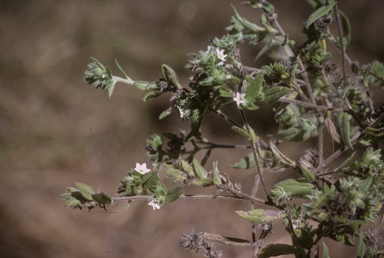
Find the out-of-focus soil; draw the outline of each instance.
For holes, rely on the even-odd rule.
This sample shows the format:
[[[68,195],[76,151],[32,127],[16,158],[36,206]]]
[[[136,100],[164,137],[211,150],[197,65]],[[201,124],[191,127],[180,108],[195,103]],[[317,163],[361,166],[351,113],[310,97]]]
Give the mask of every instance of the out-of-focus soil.
[[[162,121],[158,121],[159,114],[168,107],[169,99],[141,101],[145,93],[133,87],[118,84],[111,99],[102,90],[96,90],[83,82],[84,72],[92,56],[118,73],[114,63],[115,58],[133,80],[155,81],[159,76],[161,63],[168,64],[177,71],[184,85],[190,75],[183,67],[188,61],[186,54],[206,49],[210,38],[224,36],[232,14],[231,1],[225,0],[196,1],[190,0],[93,1],[54,1],[0,0],[0,205],[0,257],[193,257],[177,245],[180,234],[194,230],[250,239],[250,224],[238,218],[234,211],[249,208],[248,204],[231,201],[194,201],[180,200],[155,211],[144,202],[134,202],[124,214],[124,202],[108,207],[108,213],[100,209],[78,212],[64,207],[65,202],[58,197],[76,182],[83,182],[113,195],[119,182],[137,162],[147,162],[145,142],[153,132],[176,131],[178,127],[188,129],[188,123],[181,123],[178,115],[174,114]],[[353,0],[338,6],[352,21],[352,42],[349,51],[352,58],[364,63],[376,58],[383,61],[381,25],[384,21],[382,1],[363,1]],[[301,0],[289,1],[274,1],[282,25],[292,38],[299,42],[304,42],[300,26],[313,10]],[[210,161],[219,160],[219,168],[242,181],[245,190],[249,190],[254,176],[251,172],[233,172],[229,166],[248,153],[243,151],[233,152],[216,152]],[[229,128],[225,129],[220,119],[212,117],[204,122],[203,132],[216,142],[233,143],[240,139]],[[259,126],[260,135],[264,136],[272,130],[271,123],[259,122],[262,118],[272,122],[271,114],[258,114],[251,123]],[[260,17],[258,12],[242,5],[240,1],[232,1],[238,12],[257,23]],[[253,60],[261,46],[251,47],[244,45],[241,53],[245,63],[253,66]],[[250,250],[242,248],[224,248],[224,257],[250,257]],[[281,224],[276,224],[276,232],[268,242],[290,242],[280,232]],[[272,174],[267,179],[269,185],[286,174]],[[306,146],[297,146],[298,153],[289,154],[293,158],[299,158],[300,150]],[[354,248],[344,248],[338,257],[343,257]],[[191,194],[197,191],[193,188],[189,188]],[[202,192],[215,193],[209,189]],[[167,180],[167,187],[173,184]]]

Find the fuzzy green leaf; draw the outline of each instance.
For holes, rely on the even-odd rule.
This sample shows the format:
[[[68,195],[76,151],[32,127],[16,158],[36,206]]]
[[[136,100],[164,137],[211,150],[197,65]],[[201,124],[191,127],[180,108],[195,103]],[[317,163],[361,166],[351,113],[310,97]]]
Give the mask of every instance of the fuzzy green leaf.
[[[66,202],[65,206],[68,207],[72,207],[78,205],[82,204],[81,203],[81,201],[79,201],[79,200],[75,198],[72,198]]]
[[[367,252],[367,247],[364,240],[365,240],[364,232],[360,231],[359,240],[359,242],[357,250],[357,257],[360,258],[364,258]]]
[[[118,63],[116,59],[115,58],[115,63],[119,71],[124,78],[125,79],[130,79],[123,70]]]
[[[208,187],[206,186],[211,186],[212,184],[212,180],[208,178],[202,178],[194,180],[193,180],[192,184],[199,186]]]
[[[143,101],[146,102],[146,100],[150,99],[151,98],[155,98],[161,95],[161,93],[159,93],[151,91],[152,92],[148,92],[143,98]]]
[[[219,176],[219,172],[217,166],[218,166],[218,162],[216,161],[217,162],[213,162],[213,169],[212,174],[213,172],[212,179],[213,183],[216,185],[221,185],[222,183]]]
[[[175,72],[172,68],[165,64],[164,64],[160,67],[162,67],[162,74],[165,80],[170,84],[180,89],[182,88],[179,82],[179,80]]]
[[[96,194],[95,193],[92,187],[83,183],[77,182],[75,182],[76,185],[83,197],[84,197],[88,200],[93,201],[92,194]]]
[[[276,86],[269,89],[265,92],[265,100],[269,103],[271,103],[275,102],[281,97],[289,93],[289,92],[293,90],[287,87],[280,86]]]
[[[132,200],[128,200],[127,204],[124,209],[123,212],[126,212],[127,210],[130,206],[132,202]]]
[[[306,28],[308,29],[310,25],[318,19],[320,18],[331,11],[335,4],[335,0],[330,0],[328,5],[325,5],[321,7],[313,13],[312,13],[308,19]]]
[[[322,258],[330,258],[328,248],[324,242],[322,243],[323,249],[323,254]]]
[[[172,202],[178,199],[182,192],[182,185],[180,184],[175,186],[174,186],[170,188],[167,192],[166,197],[165,195],[165,200],[168,202]]]
[[[107,194],[103,192],[99,193],[92,194],[92,198],[97,202],[103,204],[111,204],[111,197]]]
[[[305,256],[306,254],[305,250],[300,247],[284,244],[270,244],[261,250],[258,256],[258,258],[265,258],[277,256],[282,255],[286,255],[290,254],[301,255]]]
[[[341,121],[341,135],[344,142],[349,148],[353,150],[353,147],[351,143],[350,134],[350,116],[348,113],[344,112],[340,117]]]
[[[308,195],[312,195],[314,186],[313,185],[309,183],[299,182],[297,180],[293,179],[288,179],[274,185],[271,191],[273,198],[277,200],[279,202],[281,201],[283,197],[285,197],[289,199],[292,198],[303,198],[308,199]]]
[[[263,73],[259,73],[254,79],[252,76],[247,75],[245,78],[245,79],[247,86],[245,90],[245,97],[247,100],[254,101],[257,99],[261,99],[263,98],[262,87],[264,81],[263,77]]]
[[[149,189],[154,186],[158,181],[159,179],[158,175],[157,170],[155,170],[150,173],[145,174],[145,175],[142,180],[143,180],[142,183],[143,191],[145,191]]]
[[[159,117],[159,121],[160,120],[166,117],[171,114],[171,113],[173,109],[171,106],[170,108],[169,108],[161,113]]]
[[[264,224],[270,224],[285,217],[286,215],[284,211],[278,210],[272,210],[256,209],[247,212],[245,211],[236,211],[237,214],[242,218],[255,223]]]
[[[349,20],[345,14],[343,12],[339,11],[340,16],[342,21],[343,32],[343,36],[345,39],[345,47],[349,45],[351,37],[351,29]]]
[[[308,183],[312,183],[313,182],[315,178],[314,176],[305,166],[301,165],[300,168],[301,171],[304,177]]]
[[[207,178],[207,172],[195,158],[193,161],[193,164],[195,173],[200,179]]]

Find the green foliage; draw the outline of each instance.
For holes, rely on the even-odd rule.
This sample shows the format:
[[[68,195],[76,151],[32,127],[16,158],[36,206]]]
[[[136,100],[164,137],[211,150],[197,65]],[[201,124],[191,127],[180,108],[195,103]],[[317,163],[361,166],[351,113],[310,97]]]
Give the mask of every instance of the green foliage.
[[[90,210],[97,206],[102,207],[100,208],[106,209],[104,204],[111,204],[112,200],[110,196],[103,192],[95,193],[92,187],[83,183],[75,182],[78,189],[71,187],[67,187],[67,191],[70,193],[63,194],[59,197],[67,201],[65,206],[71,207],[76,209],[80,209],[86,208]]]
[[[166,119],[175,109],[182,121],[190,121],[189,132],[153,134],[147,141],[146,150],[154,169],[146,169],[146,163],[131,171],[121,180],[117,190],[118,197],[111,197],[103,192],[95,193],[92,187],[81,183],[76,183],[77,188],[67,187],[68,193],[61,196],[69,207],[77,209],[99,207],[121,200],[128,201],[125,211],[134,199],[146,199],[155,210],[161,208],[165,201],[173,202],[180,198],[204,198],[200,195],[183,196],[183,186],[213,187],[217,192],[209,198],[235,199],[268,206],[272,209],[259,208],[248,211],[236,211],[240,218],[259,225],[262,229],[261,237],[253,242],[254,252],[253,257],[271,257],[281,255],[293,254],[297,257],[320,257],[318,251],[322,242],[323,258],[332,257],[331,250],[321,241],[326,237],[345,245],[356,246],[354,240],[358,235],[357,257],[383,257],[382,245],[378,230],[363,233],[361,225],[376,222],[384,199],[384,167],[381,149],[384,136],[384,106],[374,109],[374,100],[369,93],[369,86],[384,86],[384,65],[377,61],[359,67],[358,62],[351,62],[346,53],[343,57],[351,67],[352,73],[346,75],[346,69],[339,69],[334,58],[327,49],[327,44],[334,44],[343,54],[351,39],[351,28],[347,15],[338,10],[336,0],[305,0],[316,10],[310,15],[302,31],[308,39],[299,46],[285,32],[278,22],[274,6],[265,1],[251,0],[243,3],[263,12],[258,25],[241,16],[233,6],[234,14],[227,29],[229,35],[211,39],[208,49],[189,54],[189,61],[185,68],[192,72],[188,85],[183,85],[174,70],[166,64],[161,65],[161,77],[153,82],[131,80],[116,61],[116,65],[123,78],[113,76],[110,70],[94,58],[85,74],[85,82],[107,91],[110,97],[117,82],[128,84],[146,92],[143,101],[170,94],[170,106],[159,114],[159,119]],[[247,195],[239,182],[233,182],[230,176],[218,170],[218,161],[214,161],[211,170],[206,166],[211,154],[221,148],[249,149],[248,154],[233,165],[234,169],[245,170],[255,178],[252,193]],[[248,145],[214,143],[203,136],[203,118],[209,113],[221,117],[233,131],[246,138]],[[245,240],[230,241],[222,236],[213,238],[207,233],[195,233],[184,236],[181,245],[192,252],[210,257],[219,257],[218,253],[212,249],[212,242],[230,245],[249,243]],[[276,130],[269,131],[268,141],[264,141],[264,135],[250,125],[247,118],[256,112],[271,111],[275,112]],[[239,45],[245,42],[254,45],[263,44],[255,59],[268,54],[272,61],[259,67],[249,67],[241,61]],[[273,222],[281,219],[293,245],[275,243],[262,248],[263,241],[272,230]],[[308,149],[299,154],[295,144],[304,141],[308,144],[316,142],[317,147]],[[272,172],[284,172],[289,170],[297,174],[285,173],[273,174],[273,179],[279,181],[273,186],[265,184],[264,177],[270,183]],[[232,108],[238,111],[227,114],[239,114],[241,123],[223,112]],[[158,173],[164,173],[170,184],[175,183],[167,190]],[[335,23],[341,33],[333,36],[330,26]],[[259,182],[266,199],[256,197]],[[332,145],[333,153],[327,154],[323,145]],[[282,142],[288,142],[289,152],[283,151]],[[298,207],[292,201],[297,198],[304,199]],[[328,131],[331,141],[327,142],[324,136]],[[299,158],[294,160],[291,155]]]

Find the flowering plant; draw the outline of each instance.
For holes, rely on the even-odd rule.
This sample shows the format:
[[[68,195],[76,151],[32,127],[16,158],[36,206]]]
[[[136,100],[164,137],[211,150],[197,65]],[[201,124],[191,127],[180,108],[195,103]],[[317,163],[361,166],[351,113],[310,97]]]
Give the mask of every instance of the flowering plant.
[[[226,36],[212,39],[208,50],[188,55],[190,59],[186,67],[192,74],[188,86],[182,86],[174,70],[164,63],[161,68],[161,78],[154,82],[131,80],[116,61],[121,77],[112,75],[110,70],[94,58],[86,71],[85,82],[107,91],[110,98],[118,81],[148,92],[144,97],[144,101],[170,93],[171,106],[161,113],[159,118],[163,119],[176,110],[182,120],[190,121],[190,132],[153,134],[146,147],[153,168],[149,169],[146,164],[136,164],[120,182],[115,198],[103,192],[95,193],[91,186],[81,183],[76,183],[77,188],[67,187],[69,192],[60,196],[67,201],[66,206],[78,209],[99,207],[103,208],[118,201],[128,201],[125,211],[133,200],[145,199],[154,210],[159,209],[166,202],[173,202],[180,198],[204,198],[249,201],[251,209],[235,211],[239,218],[252,222],[251,241],[226,237],[205,232],[194,232],[181,236],[180,245],[193,253],[208,257],[222,257],[213,245],[218,243],[230,246],[244,246],[252,248],[252,257],[268,257],[291,254],[297,257],[329,257],[329,250],[323,239],[328,238],[346,245],[357,246],[357,257],[384,257],[379,233],[383,219],[374,231],[365,231],[364,224],[376,222],[384,199],[384,169],[380,146],[383,140],[384,122],[384,106],[374,106],[374,101],[369,92],[369,87],[384,87],[384,65],[377,61],[360,66],[358,62],[350,60],[346,50],[350,41],[350,24],[345,14],[338,10],[335,0],[306,0],[315,10],[309,17],[303,30],[308,40],[298,46],[282,28],[278,22],[274,7],[266,1],[250,0],[243,3],[262,10],[260,26],[250,22],[235,10]],[[239,148],[239,145],[225,145],[214,143],[204,137],[201,127],[204,116],[210,111],[229,124],[234,131],[247,139],[250,153],[232,166],[236,169],[252,171],[256,175],[251,193],[246,193],[239,182],[235,182],[218,167],[218,161],[212,162],[212,166],[207,165],[211,152],[221,148]],[[264,139],[258,135],[248,122],[249,113],[267,109],[274,109],[278,130]],[[242,63],[238,45],[247,40],[251,45],[264,44],[256,59],[267,53],[275,61],[259,68],[246,66]],[[298,160],[293,160],[278,147],[283,141],[292,144],[309,139],[317,140],[316,148],[306,149]],[[292,244],[277,243],[263,246],[263,242],[272,232],[274,221],[282,220],[288,234],[292,239]],[[182,188],[187,185],[216,188],[217,195],[185,195]],[[282,176],[276,185],[268,186],[264,181],[271,173],[293,170],[297,176],[289,178]],[[341,69],[331,62],[331,54],[327,49],[327,43],[334,44],[338,49],[341,62]],[[224,106],[238,110],[243,123],[237,122],[222,111]],[[163,172],[175,185],[167,189],[158,174]],[[333,153],[327,154],[324,144],[332,144]],[[339,35],[333,35],[329,27],[334,23]],[[262,188],[263,196],[256,196],[258,187]],[[305,199],[304,203],[297,205],[295,199]],[[324,140],[326,134],[330,134],[331,142]],[[197,160],[197,154],[204,151],[202,158]],[[260,229],[260,236],[256,237],[257,224]],[[347,66],[351,68],[351,73],[347,74]]]

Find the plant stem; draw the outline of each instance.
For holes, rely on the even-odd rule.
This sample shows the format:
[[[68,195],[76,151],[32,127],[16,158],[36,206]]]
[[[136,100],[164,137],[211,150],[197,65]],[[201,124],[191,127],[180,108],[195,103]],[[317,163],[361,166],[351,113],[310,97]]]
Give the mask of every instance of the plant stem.
[[[300,101],[295,99],[291,99],[284,97],[282,97],[278,100],[281,102],[293,103],[298,105],[307,107],[322,111],[326,111],[331,110],[329,111],[344,112],[342,111],[344,110],[335,108],[336,109],[326,107],[324,106],[320,106],[313,104],[305,102]]]
[[[116,76],[112,76],[112,80],[130,85],[134,85],[134,82],[136,82],[131,79],[130,78],[126,79]]]
[[[262,199],[261,199],[254,197],[248,195],[237,191],[236,190],[232,191],[228,190],[231,192],[236,195],[235,196],[213,195],[205,195],[201,194],[193,195],[186,195],[182,194],[179,198],[184,199],[191,199],[196,200],[200,199],[225,200],[250,200],[259,203],[268,205],[268,202]],[[137,200],[147,200],[149,196],[145,195],[138,195],[136,196],[131,196],[115,197],[111,197],[112,201],[112,203],[120,201]]]
[[[269,198],[268,192],[265,185],[264,181],[262,177],[261,170],[259,162],[257,158],[257,149],[254,141],[251,135],[252,135],[251,132],[244,110],[239,109],[241,116],[245,125],[247,131],[250,137],[249,141],[250,141],[251,146],[253,155],[254,157],[257,170],[260,180],[262,186],[265,194],[266,194],[267,198]],[[256,179],[255,182],[253,183],[256,183]]]
[[[342,71],[343,75],[344,89],[347,88],[347,80],[345,62],[345,55],[344,40],[342,28],[339,13],[337,2],[334,6],[335,15],[339,38],[341,53],[341,59]],[[347,97],[344,98],[344,99],[347,106],[350,112],[354,119],[361,129],[365,128],[364,127],[357,116],[352,107]]]

